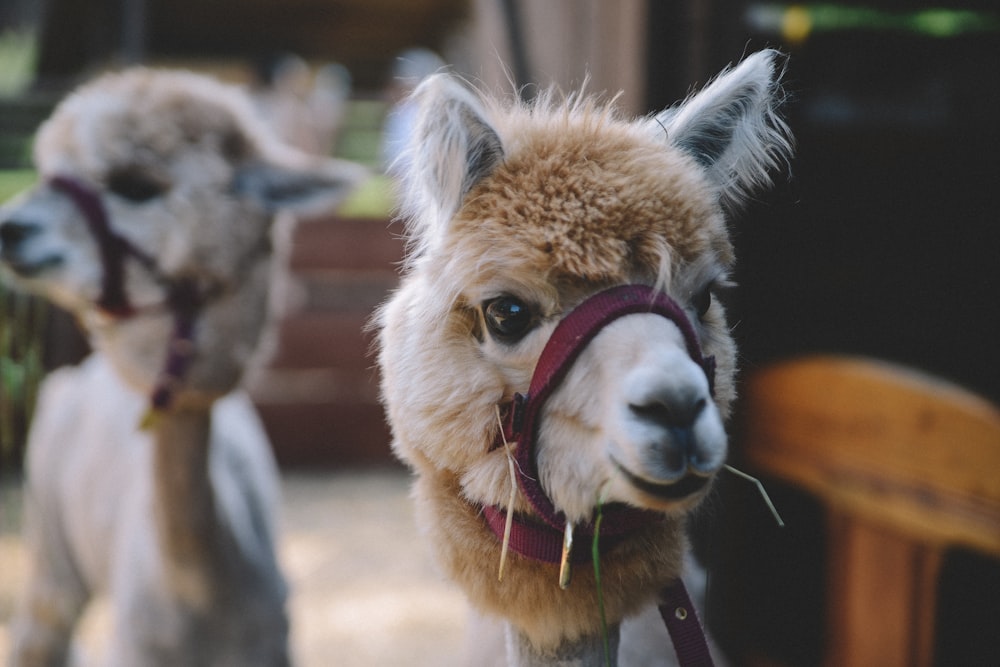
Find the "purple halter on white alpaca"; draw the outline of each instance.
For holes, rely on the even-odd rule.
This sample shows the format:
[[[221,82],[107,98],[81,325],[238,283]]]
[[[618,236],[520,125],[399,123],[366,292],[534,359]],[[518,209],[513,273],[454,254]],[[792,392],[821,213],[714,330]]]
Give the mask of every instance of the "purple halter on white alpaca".
[[[124,288],[124,260],[131,255],[147,270],[157,273],[153,258],[138,248],[111,228],[109,216],[98,192],[79,179],[64,175],[56,175],[47,180],[50,186],[70,198],[84,217],[89,231],[98,245],[103,271],[102,292],[97,301],[98,307],[107,314],[118,317],[133,315],[135,310],[129,301]]]
[[[165,363],[150,398],[150,405],[153,410],[165,410],[171,406],[176,386],[182,381],[194,356],[194,328],[195,318],[205,300],[192,280],[166,278],[159,272],[154,258],[112,229],[107,211],[98,192],[79,179],[64,175],[55,175],[47,180],[52,188],[68,196],[83,216],[88,228],[98,247],[102,265],[102,292],[95,304],[107,315],[118,318],[131,317],[138,311],[128,298],[124,281],[124,260],[130,256],[167,286],[166,305],[174,315],[174,327],[169,344]]]

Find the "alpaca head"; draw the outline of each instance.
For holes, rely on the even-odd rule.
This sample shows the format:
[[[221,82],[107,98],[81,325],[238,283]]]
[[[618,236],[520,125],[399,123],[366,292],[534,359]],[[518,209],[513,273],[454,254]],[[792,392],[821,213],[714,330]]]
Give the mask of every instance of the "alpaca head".
[[[319,212],[337,202],[364,174],[358,166],[331,161],[309,161],[278,144],[253,114],[250,102],[238,89],[192,73],[137,68],[100,77],[66,98],[39,130],[34,150],[40,184],[0,210],[0,268],[23,288],[43,295],[75,313],[126,378],[139,389],[148,392],[163,365],[177,307],[193,310],[194,359],[184,381],[191,397],[210,397],[229,390],[238,379],[260,333],[265,315],[271,223],[279,211]]]
[[[447,470],[460,480],[463,496],[479,503],[506,505],[508,484],[504,449],[492,447],[498,432],[497,406],[507,406],[516,392],[526,391],[543,348],[559,321],[593,294],[617,285],[642,284],[668,295],[685,313],[705,355],[714,355],[717,365],[714,394],[704,371],[687,352],[678,322],[644,312],[618,318],[598,333],[582,352],[542,409],[536,447],[541,487],[570,521],[588,520],[598,498],[671,513],[687,511],[700,499],[727,456],[725,420],[734,396],[735,350],[718,292],[726,288],[734,260],[725,219],[753,191],[770,183],[768,172],[788,157],[791,141],[777,116],[776,53],[757,53],[680,105],[648,118],[626,121],[612,109],[581,96],[558,102],[546,95],[530,105],[495,103],[481,98],[444,74],[431,77],[414,93],[421,112],[410,152],[402,163],[404,210],[412,243],[402,286],[380,312],[383,389],[397,453],[418,470]]]

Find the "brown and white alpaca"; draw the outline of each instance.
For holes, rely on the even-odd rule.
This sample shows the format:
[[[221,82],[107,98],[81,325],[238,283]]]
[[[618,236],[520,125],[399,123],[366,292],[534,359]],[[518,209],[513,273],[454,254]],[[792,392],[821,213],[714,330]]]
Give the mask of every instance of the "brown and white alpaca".
[[[611,646],[616,646],[622,622],[652,607],[681,573],[686,546],[683,517],[705,496],[728,451],[724,422],[734,398],[735,348],[717,292],[726,286],[734,260],[726,219],[752,192],[770,184],[769,172],[790,156],[790,136],[775,110],[780,100],[776,51],[754,54],[683,103],[652,117],[626,121],[614,109],[581,95],[559,101],[550,93],[530,104],[492,102],[445,74],[431,77],[414,92],[420,115],[401,177],[410,248],[401,286],[377,314],[384,401],[392,427],[395,453],[414,469],[417,519],[447,574],[458,583],[478,612],[506,621],[506,660],[511,664],[604,664],[602,624],[590,551],[597,506],[601,504],[601,590]],[[569,556],[573,579],[564,591],[558,585],[560,565],[526,541],[561,542],[567,522],[578,534]],[[501,581],[498,571],[508,508],[514,511],[511,546]],[[621,657],[635,654],[626,622]],[[500,413],[508,420],[506,444],[501,436]],[[520,492],[510,494],[514,475]]]
[[[114,628],[104,665],[154,665],[289,665],[286,587],[276,559],[273,513],[278,503],[278,479],[268,441],[250,400],[237,386],[258,345],[267,310],[272,222],[281,211],[314,212],[333,206],[365,172],[353,164],[304,158],[272,139],[240,89],[191,73],[136,68],[98,78],[69,96],[40,129],[34,150],[40,183],[1,211],[0,220],[0,267],[18,286],[49,298],[73,312],[87,328],[96,351],[79,367],[57,371],[44,382],[28,442],[26,529],[33,571],[12,630],[14,666],[63,665],[70,659],[73,628],[90,597],[106,592],[112,600]],[[140,418],[152,408],[155,418],[145,431]]]

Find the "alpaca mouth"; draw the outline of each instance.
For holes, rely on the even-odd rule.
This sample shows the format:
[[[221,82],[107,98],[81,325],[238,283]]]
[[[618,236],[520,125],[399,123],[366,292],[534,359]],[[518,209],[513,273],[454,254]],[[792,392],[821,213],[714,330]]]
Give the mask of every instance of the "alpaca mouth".
[[[615,464],[618,469],[634,487],[646,494],[665,500],[682,500],[704,489],[710,481],[710,477],[688,472],[682,477],[674,481],[655,482],[637,475],[631,472],[616,461]]]
[[[14,274],[23,278],[32,278],[36,277],[49,269],[62,265],[64,261],[63,257],[59,255],[50,255],[39,260],[31,261],[22,260],[16,257],[8,256],[4,253],[0,253],[0,262],[10,270]]]

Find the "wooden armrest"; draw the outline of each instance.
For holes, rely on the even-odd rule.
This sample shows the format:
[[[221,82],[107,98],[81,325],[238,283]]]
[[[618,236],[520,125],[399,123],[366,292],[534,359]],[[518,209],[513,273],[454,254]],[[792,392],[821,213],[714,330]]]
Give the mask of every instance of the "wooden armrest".
[[[1000,555],[1000,411],[993,404],[950,384],[890,364],[857,358],[812,357],[772,365],[746,378],[742,445],[749,464],[763,473],[792,482],[812,492],[838,511],[847,511],[869,521],[890,525],[927,543],[964,545]]]

